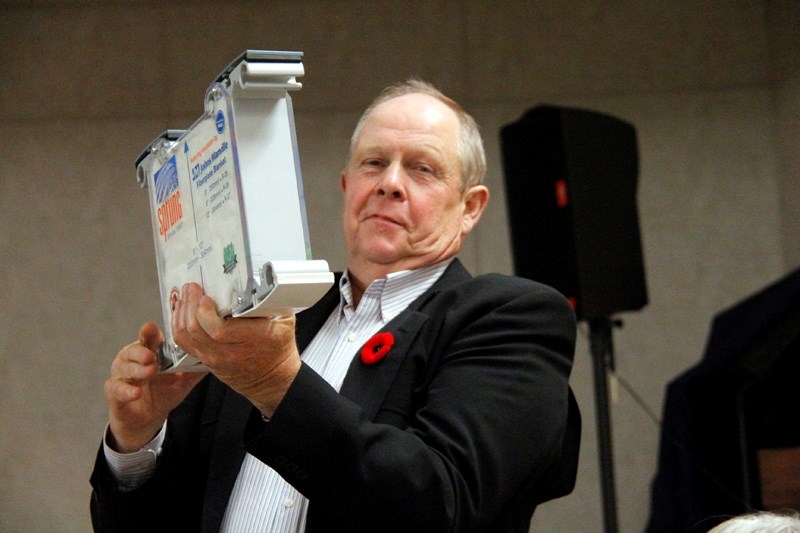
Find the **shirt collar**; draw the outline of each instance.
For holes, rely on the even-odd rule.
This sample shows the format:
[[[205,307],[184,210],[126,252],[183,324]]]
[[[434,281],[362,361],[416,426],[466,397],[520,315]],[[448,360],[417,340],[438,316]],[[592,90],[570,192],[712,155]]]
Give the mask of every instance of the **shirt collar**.
[[[453,257],[438,263],[417,269],[405,270],[390,273],[384,278],[374,280],[366,289],[362,298],[366,297],[377,298],[380,302],[380,308],[382,317],[385,322],[389,321],[432,285],[438,279],[453,260]],[[344,314],[344,309],[353,302],[352,287],[349,277],[349,271],[345,271],[339,282],[340,294],[339,311]]]

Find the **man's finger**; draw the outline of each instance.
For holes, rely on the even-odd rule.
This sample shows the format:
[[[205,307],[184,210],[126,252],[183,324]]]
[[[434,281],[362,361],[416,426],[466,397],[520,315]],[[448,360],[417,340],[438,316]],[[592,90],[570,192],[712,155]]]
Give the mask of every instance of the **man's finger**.
[[[142,391],[140,387],[118,380],[113,380],[109,379],[104,386],[107,399],[122,403],[126,403],[137,399],[141,397]]]
[[[205,296],[200,300],[196,315],[196,318],[199,324],[209,337],[214,338],[218,338],[218,333],[225,325],[225,321],[217,312],[216,307],[212,299],[207,296]]]
[[[160,328],[153,322],[147,322],[140,327],[138,343],[154,352],[156,352],[163,342],[164,338]]]

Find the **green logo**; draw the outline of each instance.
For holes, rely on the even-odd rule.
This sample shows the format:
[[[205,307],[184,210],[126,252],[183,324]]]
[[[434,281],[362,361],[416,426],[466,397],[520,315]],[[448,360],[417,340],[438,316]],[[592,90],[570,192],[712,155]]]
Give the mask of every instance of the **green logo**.
[[[223,269],[225,273],[229,273],[233,271],[237,264],[237,258],[234,249],[233,242],[224,247],[223,254]]]

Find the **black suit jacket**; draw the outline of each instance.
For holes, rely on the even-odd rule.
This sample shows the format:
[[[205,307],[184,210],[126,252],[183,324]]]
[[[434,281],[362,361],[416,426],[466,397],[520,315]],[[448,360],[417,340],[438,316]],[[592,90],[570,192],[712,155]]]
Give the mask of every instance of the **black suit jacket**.
[[[664,403],[658,469],[652,483],[650,516],[646,533],[697,533],[706,532],[727,518],[763,507],[758,494],[760,487],[755,451],[760,447],[790,447],[799,444],[800,434],[794,421],[796,401],[797,350],[800,327],[800,268],[715,315],[702,360],[670,382],[667,387]]]
[[[565,299],[553,289],[528,280],[494,274],[472,278],[458,261],[452,263],[438,281],[385,327],[396,339],[389,353],[376,364],[364,365],[356,352],[339,394],[305,364],[269,423],[265,423],[248,401],[211,376],[203,380],[169,417],[167,437],[154,474],[140,489],[120,493],[99,450],[93,475],[92,516],[96,531],[138,530],[217,531],[246,451],[268,464],[310,500],[307,531],[347,530],[352,531],[526,531],[537,503],[569,493],[574,486],[581,420],[568,383],[574,350],[575,316]],[[337,285],[313,307],[297,315],[297,339],[302,352],[340,300]]]

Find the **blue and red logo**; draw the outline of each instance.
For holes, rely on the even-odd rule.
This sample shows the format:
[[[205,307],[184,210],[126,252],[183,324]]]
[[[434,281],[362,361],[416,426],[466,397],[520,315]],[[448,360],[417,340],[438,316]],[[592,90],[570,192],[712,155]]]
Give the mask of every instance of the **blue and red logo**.
[[[181,220],[183,216],[179,190],[177,190],[179,185],[177,163],[174,155],[154,174],[154,184],[156,199],[158,205],[157,216],[159,223],[159,232],[166,241],[168,238],[168,230]]]

